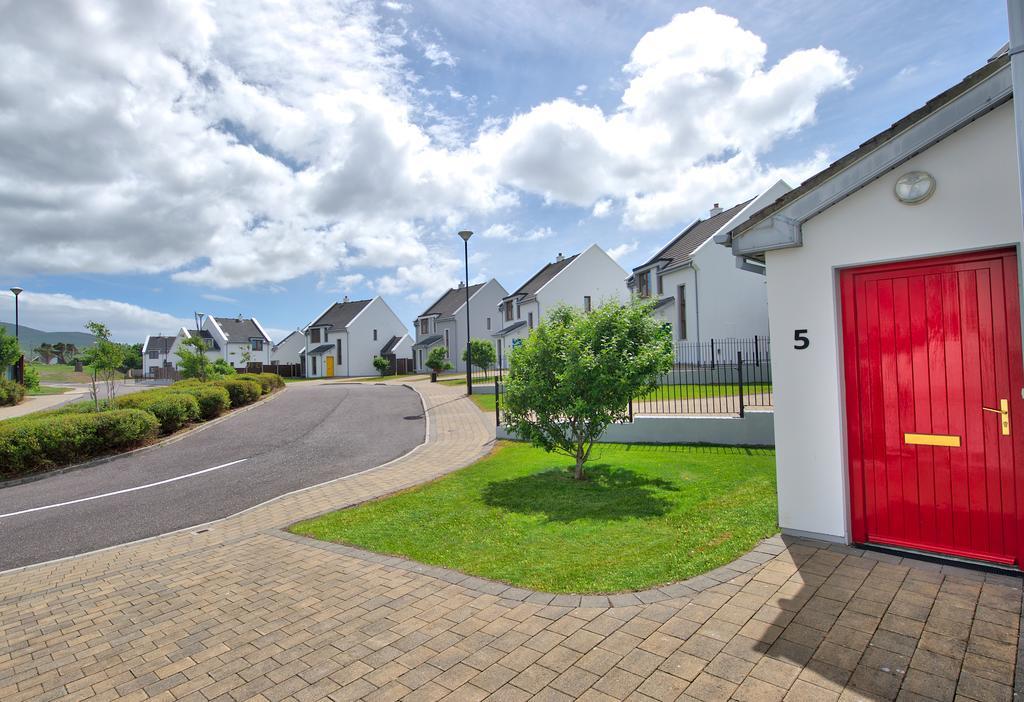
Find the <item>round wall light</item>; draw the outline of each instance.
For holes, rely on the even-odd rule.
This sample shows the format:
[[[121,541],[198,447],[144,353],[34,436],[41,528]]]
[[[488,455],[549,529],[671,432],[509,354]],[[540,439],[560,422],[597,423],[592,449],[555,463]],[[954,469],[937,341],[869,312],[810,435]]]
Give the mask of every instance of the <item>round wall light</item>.
[[[931,174],[921,171],[912,171],[901,176],[896,182],[894,189],[895,195],[899,201],[905,204],[918,204],[925,201],[934,193],[937,183]]]

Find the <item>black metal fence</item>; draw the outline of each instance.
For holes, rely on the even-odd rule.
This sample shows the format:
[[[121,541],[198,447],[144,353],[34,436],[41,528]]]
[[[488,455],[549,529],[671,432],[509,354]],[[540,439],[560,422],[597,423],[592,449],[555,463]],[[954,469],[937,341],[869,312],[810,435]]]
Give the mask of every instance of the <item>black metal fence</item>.
[[[770,409],[773,405],[773,390],[770,351],[770,340],[766,337],[756,337],[749,339],[716,340],[705,342],[683,342],[676,345],[676,363],[671,371],[661,376],[653,390],[633,398],[627,409],[631,418],[635,415],[718,415],[743,416],[748,409]],[[500,370],[498,376],[491,379],[496,396],[495,420],[500,426],[503,400],[503,385]]]

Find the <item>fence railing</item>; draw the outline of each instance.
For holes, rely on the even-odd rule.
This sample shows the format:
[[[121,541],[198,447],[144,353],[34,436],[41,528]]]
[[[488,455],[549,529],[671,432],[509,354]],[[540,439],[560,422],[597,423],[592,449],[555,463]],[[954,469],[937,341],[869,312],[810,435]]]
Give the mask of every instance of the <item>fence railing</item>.
[[[677,362],[672,370],[658,378],[656,387],[651,391],[634,397],[627,408],[630,418],[636,415],[718,415],[743,416],[748,409],[770,409],[773,405],[773,390],[769,339],[765,337],[749,338],[676,345],[676,354],[694,361],[689,363]],[[491,381],[494,385],[496,400],[495,417],[497,424],[501,425],[504,388],[500,371]]]

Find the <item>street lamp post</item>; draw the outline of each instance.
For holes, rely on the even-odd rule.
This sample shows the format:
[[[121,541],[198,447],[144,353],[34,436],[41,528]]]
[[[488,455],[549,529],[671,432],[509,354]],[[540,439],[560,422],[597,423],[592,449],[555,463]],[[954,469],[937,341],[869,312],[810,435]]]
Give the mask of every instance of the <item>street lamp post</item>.
[[[16,339],[19,339],[20,326],[19,315],[19,296],[23,291],[22,287],[15,286],[10,288],[10,291],[15,295],[15,331]]]
[[[9,289],[15,295],[15,333],[17,345],[20,353],[20,329],[19,306],[19,296],[23,290],[20,286],[14,286]],[[17,366],[17,382],[24,383],[24,376],[23,355]]]
[[[464,242],[465,276],[466,312],[466,365],[467,395],[472,395],[473,393],[471,370],[472,365],[471,356],[470,312],[470,302],[468,264],[468,242],[473,233],[472,231],[464,230],[458,233]]]

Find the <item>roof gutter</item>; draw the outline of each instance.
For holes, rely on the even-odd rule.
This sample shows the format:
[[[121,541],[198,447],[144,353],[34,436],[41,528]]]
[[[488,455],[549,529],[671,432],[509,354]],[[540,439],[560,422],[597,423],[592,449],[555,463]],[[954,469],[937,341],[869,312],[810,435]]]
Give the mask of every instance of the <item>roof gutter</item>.
[[[1024,95],[1024,0],[1007,0],[1009,32],[1009,49],[1012,89],[1014,94]],[[1014,100],[1014,113],[1018,159],[1019,183],[1021,190],[1021,202],[1024,206],[1024,101],[1020,102]]]

